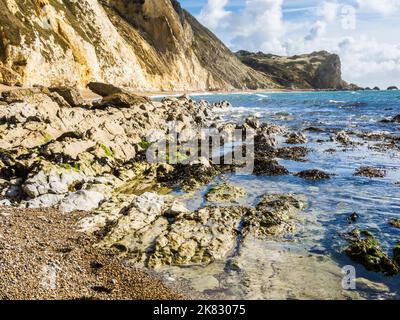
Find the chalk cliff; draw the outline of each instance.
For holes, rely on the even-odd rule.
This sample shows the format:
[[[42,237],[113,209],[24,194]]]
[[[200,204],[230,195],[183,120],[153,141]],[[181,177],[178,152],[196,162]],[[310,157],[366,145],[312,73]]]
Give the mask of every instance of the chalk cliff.
[[[84,86],[91,81],[102,81],[141,90],[199,90],[261,88],[275,87],[276,85],[269,77],[246,66],[215,36],[179,5],[176,0],[46,0],[0,0],[0,83],[8,85],[23,85],[27,86],[40,85],[75,85]]]

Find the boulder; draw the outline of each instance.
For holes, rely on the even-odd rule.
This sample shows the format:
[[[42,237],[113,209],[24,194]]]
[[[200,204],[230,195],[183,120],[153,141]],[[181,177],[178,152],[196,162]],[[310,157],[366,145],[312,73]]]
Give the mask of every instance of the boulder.
[[[289,172],[284,166],[280,165],[277,161],[265,156],[257,156],[254,160],[254,173],[255,175],[264,176],[274,176],[285,175],[289,174]]]
[[[297,146],[293,147],[287,147],[279,148],[274,151],[274,156],[281,159],[297,161],[301,162],[305,161],[306,156],[308,155],[311,150],[308,148],[300,146]]]
[[[307,143],[307,139],[306,137],[303,133],[297,132],[292,132],[289,136],[286,141],[287,144],[302,144]]]
[[[361,167],[356,170],[354,174],[356,176],[360,176],[372,178],[384,178],[386,175],[386,170],[370,167]]]
[[[84,100],[81,94],[77,88],[61,86],[62,87],[50,87],[49,90],[50,92],[54,92],[60,95],[70,106],[75,107],[81,106],[84,104]]]
[[[388,276],[396,276],[399,272],[399,268],[394,261],[389,258],[387,254],[383,251],[375,237],[369,232],[356,229],[346,235],[350,245],[345,249],[345,253],[353,260],[365,266],[368,271],[381,272]]]
[[[295,176],[308,180],[325,180],[330,179],[331,175],[324,172],[320,170],[315,169],[313,170],[308,170],[302,171],[296,174],[295,175]]]
[[[124,90],[118,87],[111,84],[104,83],[100,82],[90,82],[87,87],[93,92],[103,97],[109,96],[114,94],[126,92]]]
[[[101,203],[104,199],[104,195],[98,192],[92,191],[81,190],[70,194],[65,198],[62,201],[59,206],[59,210],[63,212],[67,213],[75,211],[91,211],[97,209]]]
[[[131,107],[143,104],[151,104],[151,100],[149,98],[128,93],[117,93],[104,97],[100,102],[93,104],[94,108],[100,108],[100,109],[108,107],[123,108],[131,108]]]

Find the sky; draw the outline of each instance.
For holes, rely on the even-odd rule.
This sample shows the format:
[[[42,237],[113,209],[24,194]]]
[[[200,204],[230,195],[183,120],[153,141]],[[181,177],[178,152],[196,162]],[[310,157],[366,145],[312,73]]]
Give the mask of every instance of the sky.
[[[234,51],[243,49],[255,52],[259,51],[282,55],[292,55],[324,50],[339,54],[342,60],[343,78],[347,81],[363,86],[378,87],[385,88],[391,85],[400,86],[400,0],[261,0],[180,0],[181,4],[211,30],[229,47]]]

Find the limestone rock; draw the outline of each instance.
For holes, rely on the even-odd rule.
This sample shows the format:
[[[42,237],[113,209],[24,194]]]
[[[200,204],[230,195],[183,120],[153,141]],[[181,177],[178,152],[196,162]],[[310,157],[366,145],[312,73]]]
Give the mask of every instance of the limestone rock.
[[[206,195],[206,199],[211,202],[232,202],[237,200],[246,195],[246,191],[242,188],[237,186],[226,183],[224,183],[213,187],[208,191]]]
[[[295,225],[292,220],[295,214],[306,208],[306,202],[302,197],[298,196],[283,194],[268,194],[263,196],[260,202],[256,207],[254,212],[250,212],[244,219],[244,234],[252,234],[258,236],[279,236],[289,232],[293,232],[295,228]]]
[[[63,199],[59,207],[60,211],[67,213],[75,211],[91,211],[98,208],[100,204],[104,199],[104,195],[98,192],[82,190],[69,194],[67,197]]]
[[[118,87],[111,84],[108,84],[100,82],[90,82],[87,87],[92,91],[97,94],[103,97],[106,97],[115,94],[124,92],[124,90]]]
[[[64,98],[67,103],[74,107],[80,106],[84,104],[84,100],[82,96],[79,91],[75,88],[71,87],[52,87],[48,89],[50,92],[54,92],[58,94],[63,98]]]

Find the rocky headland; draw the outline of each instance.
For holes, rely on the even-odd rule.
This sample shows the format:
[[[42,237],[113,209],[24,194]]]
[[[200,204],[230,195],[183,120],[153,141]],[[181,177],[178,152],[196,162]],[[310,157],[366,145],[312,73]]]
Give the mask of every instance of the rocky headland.
[[[248,66],[267,75],[284,88],[293,89],[314,89],[347,90],[356,90],[361,89],[357,85],[349,84],[342,79],[341,64],[340,56],[325,51],[315,52],[308,54],[284,57],[270,54],[265,54],[261,52],[255,53],[244,51],[238,51],[236,54],[241,61]]]

